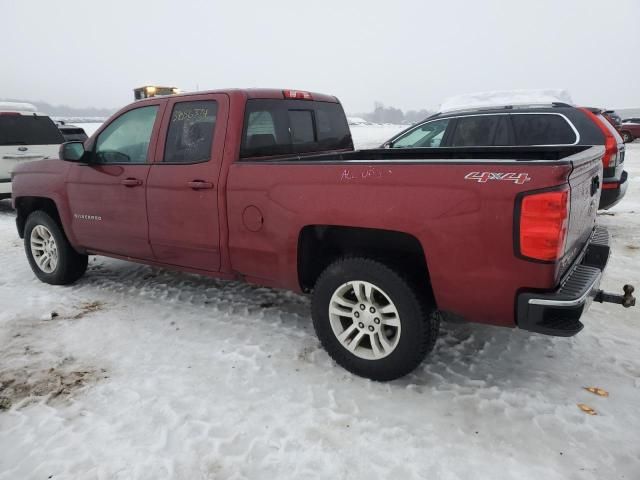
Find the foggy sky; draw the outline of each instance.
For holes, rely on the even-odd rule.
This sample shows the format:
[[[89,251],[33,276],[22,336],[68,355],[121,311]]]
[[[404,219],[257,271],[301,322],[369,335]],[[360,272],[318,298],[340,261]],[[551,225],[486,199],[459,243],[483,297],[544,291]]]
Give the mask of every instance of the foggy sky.
[[[119,107],[133,101],[132,88],[146,84],[177,86],[186,91],[233,87],[281,87],[316,91],[338,95],[349,112],[371,111],[375,100],[403,109],[436,108],[445,96],[487,90],[526,88],[567,88],[578,104],[623,108],[640,106],[640,0],[476,1],[443,0],[433,1],[352,1],[348,0],[288,1],[111,0],[107,1],[0,0],[0,98],[21,98],[80,107]]]

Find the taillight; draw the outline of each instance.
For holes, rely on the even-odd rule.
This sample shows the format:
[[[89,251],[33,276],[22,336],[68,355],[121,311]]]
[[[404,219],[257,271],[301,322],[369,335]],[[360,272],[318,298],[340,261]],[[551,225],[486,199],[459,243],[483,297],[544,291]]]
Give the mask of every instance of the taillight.
[[[613,167],[616,165],[618,153],[618,143],[615,137],[609,128],[609,126],[604,124],[604,122],[609,122],[603,117],[601,118],[586,108],[580,108],[588,117],[592,119],[605,136],[605,153],[602,159],[604,168]]]
[[[519,240],[520,254],[533,259],[545,261],[554,261],[562,257],[564,250],[568,228],[569,206],[569,194],[568,190],[526,194],[522,198],[520,206],[519,231]]]
[[[283,94],[285,98],[292,99],[298,99],[311,100],[313,99],[311,93],[305,91],[291,90],[283,90]]]

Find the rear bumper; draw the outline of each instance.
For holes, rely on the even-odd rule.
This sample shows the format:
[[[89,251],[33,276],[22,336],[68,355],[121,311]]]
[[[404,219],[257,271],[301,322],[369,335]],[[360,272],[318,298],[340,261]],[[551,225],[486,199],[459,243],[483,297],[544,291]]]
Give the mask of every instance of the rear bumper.
[[[599,205],[599,209],[608,209],[620,202],[626,193],[628,185],[628,173],[623,170],[619,181],[615,181],[609,182],[605,179],[603,183]]]
[[[556,291],[542,293],[536,292],[524,292],[519,294],[517,298],[517,323],[519,328],[543,334],[558,336],[573,336],[583,329],[583,325],[580,321],[580,317],[589,307],[595,295],[599,290],[599,286],[603,271],[608,261],[610,252],[609,241],[609,234],[605,228],[599,226],[595,228],[589,243],[578,261],[571,267],[570,272]]]

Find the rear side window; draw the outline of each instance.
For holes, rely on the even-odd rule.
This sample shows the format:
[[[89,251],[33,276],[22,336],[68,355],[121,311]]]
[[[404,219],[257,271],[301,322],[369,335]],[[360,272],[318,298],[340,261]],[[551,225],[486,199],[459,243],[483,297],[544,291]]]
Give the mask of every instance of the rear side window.
[[[213,137],[215,129],[217,112],[217,102],[211,100],[201,101],[180,102],[174,105],[170,120],[165,148],[165,153],[163,159],[163,163],[194,163],[205,162],[210,160]]]
[[[21,145],[44,145],[59,144],[63,143],[64,139],[60,131],[49,117],[43,116],[12,114],[0,115],[0,145],[8,146]]]
[[[456,126],[452,141],[452,146],[490,146],[494,144],[494,139],[498,126],[500,116],[492,115],[483,115],[479,116],[462,117],[457,119]]]
[[[530,145],[569,145],[573,144],[577,141],[576,134],[566,120],[562,116],[554,114],[514,114],[511,116],[515,138],[515,145],[523,146]]]
[[[244,158],[349,149],[353,148],[350,131],[341,105],[336,103],[301,100],[281,100],[251,99],[247,101],[240,157]]]

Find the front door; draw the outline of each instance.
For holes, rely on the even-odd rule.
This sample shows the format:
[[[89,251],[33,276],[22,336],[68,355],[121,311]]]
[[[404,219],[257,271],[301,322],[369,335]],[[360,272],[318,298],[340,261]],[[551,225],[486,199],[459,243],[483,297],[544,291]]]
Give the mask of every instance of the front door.
[[[149,171],[150,145],[154,144],[160,121],[160,111],[165,100],[129,109],[105,126],[99,133],[89,152],[86,164],[71,164],[67,179],[67,191],[71,210],[72,230],[79,244],[92,251],[117,254],[139,259],[153,259],[149,241],[145,189]]]
[[[147,182],[147,202],[149,225],[149,239],[156,259],[162,263],[208,271],[218,271],[220,267],[219,193],[218,184],[222,159],[229,106],[228,96],[222,94],[204,94],[182,98],[178,97],[169,100],[162,124],[161,133]]]

